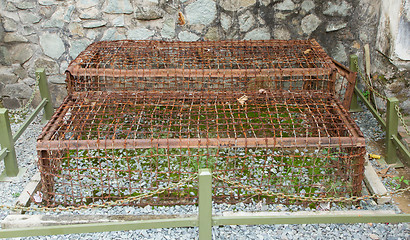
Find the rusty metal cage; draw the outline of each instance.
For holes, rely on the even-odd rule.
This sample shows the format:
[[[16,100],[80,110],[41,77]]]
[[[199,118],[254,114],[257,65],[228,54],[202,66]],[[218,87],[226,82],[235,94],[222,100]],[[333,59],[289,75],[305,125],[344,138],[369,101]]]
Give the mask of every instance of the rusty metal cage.
[[[361,194],[365,148],[364,138],[346,110],[353,90],[355,75],[329,57],[315,40],[281,41],[276,40],[256,41],[174,42],[123,40],[93,43],[70,64],[67,71],[68,96],[45,127],[38,140],[39,166],[42,178],[43,203],[48,206],[62,205],[80,205],[98,201],[114,200],[149,192],[179,181],[197,172],[199,168],[207,167],[220,176],[262,189],[302,196],[344,196]],[[197,182],[185,186],[167,190],[148,199],[133,203],[139,205],[195,204],[197,200]],[[232,203],[265,197],[269,202],[289,203],[289,201],[261,195],[254,191],[232,186],[225,182],[215,181],[213,195],[214,201]]]

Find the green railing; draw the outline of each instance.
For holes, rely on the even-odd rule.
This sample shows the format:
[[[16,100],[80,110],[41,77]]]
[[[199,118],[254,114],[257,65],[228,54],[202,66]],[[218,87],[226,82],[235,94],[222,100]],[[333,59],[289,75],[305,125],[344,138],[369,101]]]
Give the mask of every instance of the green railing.
[[[54,112],[53,107],[46,77],[45,71],[42,67],[36,70],[36,86],[38,86],[42,100],[36,108],[28,117],[14,135],[13,135],[11,130],[9,117],[8,112],[10,111],[4,108],[0,108],[0,147],[1,145],[0,154],[0,161],[4,159],[5,170],[0,176],[0,181],[5,180],[11,177],[15,177],[21,175],[25,171],[17,166],[18,164],[14,145],[15,143],[43,108],[44,110],[44,120],[49,120]],[[37,89],[34,89],[33,96],[29,99],[32,100]],[[30,105],[30,100],[29,102],[26,106]]]
[[[373,105],[363,94],[357,86],[355,86],[355,90],[353,96],[351,104],[350,111],[353,112],[361,111],[361,108],[358,104],[357,99],[359,98],[366,106],[376,119],[384,131],[386,131],[385,144],[386,142],[386,162],[389,164],[395,164],[396,167],[402,167],[403,163],[399,159],[397,155],[397,150],[401,153],[405,161],[410,165],[410,152],[404,144],[400,141],[398,133],[398,125],[399,117],[401,114],[398,108],[398,99],[394,97],[388,98],[374,91],[372,87],[368,85],[366,80],[363,80],[369,90],[376,93],[376,94],[387,102],[386,120],[384,120],[377,110]],[[350,55],[350,69],[356,72],[360,72],[358,65],[358,57],[355,55]],[[363,79],[366,77],[361,74]],[[405,120],[401,119],[402,123]]]
[[[85,224],[60,225],[56,226],[48,226],[32,228],[26,228],[6,229],[0,230],[0,237],[3,238],[54,235],[83,233],[136,230],[141,229],[167,228],[182,227],[199,227],[199,240],[212,239],[212,226],[233,225],[251,225],[274,224],[300,224],[343,223],[347,224],[358,223],[389,223],[410,222],[410,214],[365,214],[361,211],[347,214],[331,213],[324,215],[301,214],[289,215],[284,215],[280,214],[276,215],[263,213],[259,215],[244,212],[241,216],[226,216],[212,215],[212,172],[208,169],[200,169],[198,177],[199,185],[199,208],[198,215],[194,216],[168,219],[159,219],[116,222],[109,222]]]

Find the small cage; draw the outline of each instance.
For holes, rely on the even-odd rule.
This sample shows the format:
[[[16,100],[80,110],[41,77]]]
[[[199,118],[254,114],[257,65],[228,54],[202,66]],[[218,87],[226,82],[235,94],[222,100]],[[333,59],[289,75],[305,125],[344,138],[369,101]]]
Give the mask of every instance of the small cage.
[[[187,178],[202,168],[209,168],[219,176],[264,190],[302,196],[348,196],[361,194],[365,145],[362,134],[346,110],[353,91],[355,75],[327,56],[315,40],[283,41],[274,40],[258,41],[171,42],[123,40],[93,43],[70,64],[67,71],[68,95],[43,130],[37,145],[45,206],[81,205],[99,201],[115,200],[151,192]],[[269,202],[290,203],[286,200],[266,196],[254,191],[214,180],[213,187],[213,198],[215,202],[233,203],[264,198]],[[196,204],[198,196],[197,181],[184,186],[166,190],[147,199],[132,203],[138,205]]]

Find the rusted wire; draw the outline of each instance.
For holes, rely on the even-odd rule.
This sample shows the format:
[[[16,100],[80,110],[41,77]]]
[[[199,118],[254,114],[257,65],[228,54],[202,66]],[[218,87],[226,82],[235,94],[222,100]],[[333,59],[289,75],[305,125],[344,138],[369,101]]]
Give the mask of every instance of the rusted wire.
[[[43,130],[37,144],[45,205],[81,205],[101,201],[115,200],[156,190],[186,178],[204,167],[210,168],[221,177],[270,191],[321,197],[355,195],[360,194],[363,175],[364,138],[344,107],[344,94],[349,91],[348,71],[339,71],[340,77],[336,74],[339,69],[314,40],[284,41],[271,40],[265,41],[173,42],[143,41],[118,41],[93,43],[68,66],[67,77],[69,95]],[[197,182],[165,191],[148,200],[134,203],[140,205],[196,204],[197,200]],[[215,182],[214,201],[231,203],[264,197],[262,195],[221,182]],[[271,202],[290,202],[286,200],[265,196]]]

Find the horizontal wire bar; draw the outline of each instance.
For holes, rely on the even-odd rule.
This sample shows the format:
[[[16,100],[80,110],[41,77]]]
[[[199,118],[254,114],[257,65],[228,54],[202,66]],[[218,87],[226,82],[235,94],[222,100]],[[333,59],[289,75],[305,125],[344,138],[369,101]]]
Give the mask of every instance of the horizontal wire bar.
[[[70,73],[79,76],[87,76],[92,77],[96,76],[105,77],[117,77],[115,78],[124,77],[176,77],[198,77],[221,78],[244,77],[244,76],[261,77],[273,76],[277,75],[284,76],[297,76],[316,75],[314,76],[328,75],[331,73],[331,69],[327,68],[296,68],[274,69],[168,69],[137,69],[133,70],[113,69],[85,68],[87,69],[79,68],[73,68]]]
[[[54,140],[48,141],[44,140],[37,143],[37,150],[81,149],[96,149],[100,148],[107,149],[116,149],[123,148],[127,149],[144,148],[218,148],[258,147],[314,147],[318,146],[327,147],[350,147],[360,147],[365,146],[365,139],[360,137],[302,137],[298,138],[292,137],[278,137],[272,138],[268,137],[266,138],[199,138],[177,139],[128,139],[84,140]]]

